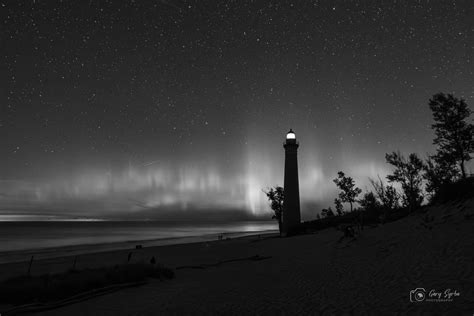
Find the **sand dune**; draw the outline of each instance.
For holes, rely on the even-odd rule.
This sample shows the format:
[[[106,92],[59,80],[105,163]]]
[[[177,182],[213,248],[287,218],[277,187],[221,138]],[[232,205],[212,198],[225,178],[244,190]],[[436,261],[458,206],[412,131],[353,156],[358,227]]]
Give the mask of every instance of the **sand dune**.
[[[211,314],[234,315],[257,314],[296,315],[468,315],[474,314],[474,199],[460,203],[452,203],[427,209],[427,213],[418,213],[398,221],[373,228],[366,228],[357,238],[338,241],[342,234],[334,229],[325,230],[315,234],[282,239],[249,237],[227,241],[150,248],[134,252],[134,260],[146,260],[154,254],[160,262],[171,267],[202,264],[207,265],[224,260],[254,256],[272,256],[265,260],[245,260],[225,263],[200,269],[176,269],[176,279],[169,281],[152,281],[146,285],[125,290],[43,313],[47,315],[172,315]],[[416,288],[434,289],[442,292],[447,289],[455,290],[461,294],[450,302],[433,302],[411,303],[408,292]],[[81,266],[93,266],[125,260],[127,252],[118,251],[81,257]],[[45,262],[40,265],[37,272],[51,271],[64,268],[71,259],[63,258]],[[11,272],[16,268],[12,265],[7,268]]]

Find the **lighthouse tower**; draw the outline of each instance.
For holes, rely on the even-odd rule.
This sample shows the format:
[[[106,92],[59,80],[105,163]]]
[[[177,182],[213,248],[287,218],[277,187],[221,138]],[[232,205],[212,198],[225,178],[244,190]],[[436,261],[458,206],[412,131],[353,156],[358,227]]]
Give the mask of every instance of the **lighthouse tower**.
[[[283,231],[284,235],[290,235],[294,233],[299,225],[301,220],[300,211],[299,186],[297,156],[297,151],[299,144],[296,140],[296,134],[290,129],[286,136],[286,140],[283,146],[285,150],[285,160],[284,183],[284,207],[282,225],[283,223]]]

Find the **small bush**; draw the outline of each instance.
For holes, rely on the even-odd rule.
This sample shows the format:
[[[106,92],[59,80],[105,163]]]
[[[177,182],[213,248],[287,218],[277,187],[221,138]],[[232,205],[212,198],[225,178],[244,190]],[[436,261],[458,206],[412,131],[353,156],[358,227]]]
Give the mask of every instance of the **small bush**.
[[[470,177],[465,179],[461,179],[453,183],[446,184],[442,186],[435,196],[434,195],[431,201],[433,203],[442,203],[462,199],[470,198],[474,197],[474,177]]]
[[[380,205],[380,207],[374,208],[368,211],[362,210],[346,213],[344,215],[324,218],[301,223],[300,230],[302,233],[320,230],[332,227],[337,227],[340,225],[352,225],[355,223],[359,223],[364,225],[377,225],[381,222],[380,218],[382,214],[384,217],[383,223],[395,221],[400,219],[409,215],[409,208],[386,209]]]

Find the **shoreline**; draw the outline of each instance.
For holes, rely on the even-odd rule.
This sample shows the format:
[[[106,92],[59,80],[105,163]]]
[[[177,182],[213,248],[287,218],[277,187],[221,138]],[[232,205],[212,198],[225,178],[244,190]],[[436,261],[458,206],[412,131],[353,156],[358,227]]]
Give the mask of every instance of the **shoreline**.
[[[263,230],[265,231],[220,233],[225,237],[219,241],[216,234],[210,234],[181,237],[173,237],[149,240],[129,241],[98,244],[86,244],[74,246],[56,247],[5,252],[0,253],[0,280],[20,275],[25,273],[2,273],[2,271],[14,272],[16,267],[22,266],[26,267],[29,263],[31,256],[34,256],[33,266],[54,264],[57,262],[73,261],[74,256],[80,259],[87,257],[92,257],[122,254],[127,254],[131,252],[139,252],[144,253],[161,249],[174,247],[208,245],[218,243],[224,243],[228,244],[231,241],[242,240],[254,237],[259,235],[266,238],[278,235],[278,231],[272,230]],[[16,260],[3,261],[2,256],[13,256]],[[46,269],[45,273],[53,273],[61,271],[56,269]],[[142,248],[135,248],[137,244],[142,245]],[[37,273],[32,268],[32,274],[43,274]]]
[[[29,261],[32,255],[37,259],[46,259],[67,256],[135,248],[136,244],[145,247],[151,247],[169,245],[212,241],[217,240],[219,235],[223,238],[235,238],[249,235],[278,232],[272,227],[253,227],[249,229],[246,227],[238,227],[234,230],[226,227],[218,227],[215,229],[201,230],[199,224],[195,232],[187,227],[183,230],[179,225],[176,230],[172,227],[167,227],[163,233],[157,234],[143,232],[136,236],[127,232],[122,235],[112,232],[114,238],[102,238],[108,235],[102,234],[96,241],[93,238],[83,238],[75,233],[74,237],[66,236],[65,241],[57,242],[25,243],[17,245],[8,243],[3,246],[4,250],[0,250],[0,264]],[[80,232],[86,237],[89,232]],[[140,231],[141,227],[137,227],[136,230]],[[95,232],[91,232],[93,237]]]

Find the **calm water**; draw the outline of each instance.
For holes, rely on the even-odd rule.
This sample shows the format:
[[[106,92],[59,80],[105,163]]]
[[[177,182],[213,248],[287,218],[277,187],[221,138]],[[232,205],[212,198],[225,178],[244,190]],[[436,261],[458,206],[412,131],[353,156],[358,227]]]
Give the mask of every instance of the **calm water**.
[[[218,234],[222,233],[227,237],[236,237],[264,231],[274,231],[278,228],[274,221],[261,221],[196,223],[186,222],[115,222],[106,221],[102,222],[0,222],[0,263],[26,260],[27,256],[33,255],[37,258],[44,258],[74,254],[127,248],[135,245],[138,241],[145,246],[172,244],[212,240],[216,240]]]

